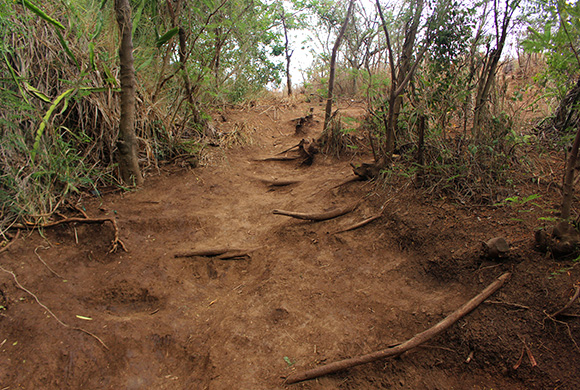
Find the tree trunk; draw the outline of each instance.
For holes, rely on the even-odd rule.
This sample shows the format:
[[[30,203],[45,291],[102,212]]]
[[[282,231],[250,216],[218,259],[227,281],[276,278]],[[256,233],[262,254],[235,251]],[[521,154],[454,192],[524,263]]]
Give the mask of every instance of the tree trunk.
[[[292,87],[290,69],[291,58],[293,54],[293,50],[289,50],[289,42],[286,22],[284,10],[282,10],[281,15],[282,22],[284,31],[285,41],[285,48],[286,68],[287,84],[288,96],[292,96]]]
[[[573,195],[574,172],[576,167],[578,156],[578,152],[580,144],[580,125],[579,125],[572,148],[570,152],[569,158],[567,163],[565,175],[563,183],[563,198],[561,210],[561,218],[566,221],[570,216],[571,206]]]
[[[384,32],[386,36],[391,72],[391,85],[389,93],[389,103],[387,117],[387,125],[385,130],[386,134],[384,148],[384,157],[389,160],[395,148],[395,140],[398,124],[398,118],[402,105],[403,100],[402,95],[407,85],[413,76],[416,68],[425,53],[428,46],[426,41],[422,50],[418,53],[414,65],[412,62],[416,38],[420,22],[420,18],[424,5],[424,0],[416,0],[414,13],[411,20],[408,21],[405,33],[405,38],[400,58],[398,64],[398,72],[395,71],[394,57],[389,35],[380,3],[376,0],[376,3]]]
[[[506,5],[503,20],[500,27],[498,20],[499,12],[497,8],[497,3],[494,3],[494,12],[496,31],[496,48],[492,50],[482,71],[475,104],[473,124],[472,132],[475,137],[479,137],[479,131],[481,126],[482,112],[485,107],[493,81],[494,81],[497,68],[505,43],[507,36],[511,18],[515,10],[519,4],[520,0],[513,0],[510,6],[510,1],[506,0]]]
[[[115,0],[115,9],[117,21],[120,30],[121,40],[119,50],[121,91],[119,137],[117,144],[119,155],[119,165],[121,177],[124,183],[128,185],[141,185],[143,181],[138,162],[137,149],[137,139],[135,133],[135,74],[133,54],[131,11],[129,0]]]
[[[324,129],[326,129],[330,120],[332,109],[333,91],[334,87],[335,71],[335,65],[338,49],[347,27],[353,8],[354,4],[354,0],[350,0],[349,6],[347,12],[345,19],[338,36],[333,47],[331,58],[330,67],[329,81],[328,88],[328,96],[325,113]]]

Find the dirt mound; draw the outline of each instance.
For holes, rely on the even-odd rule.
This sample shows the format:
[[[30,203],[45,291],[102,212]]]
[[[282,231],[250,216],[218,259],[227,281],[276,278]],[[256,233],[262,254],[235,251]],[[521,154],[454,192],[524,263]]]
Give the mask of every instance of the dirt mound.
[[[577,317],[548,317],[567,302],[573,284],[579,280],[579,271],[570,260],[557,264],[533,250],[532,232],[537,220],[500,207],[473,208],[424,197],[421,192],[403,184],[384,189],[363,181],[336,186],[352,175],[349,156],[339,160],[318,155],[308,168],[295,161],[259,161],[298,144],[303,137],[314,137],[321,132],[322,106],[314,106],[313,121],[296,135],[294,119],[310,114],[310,106],[303,103],[267,104],[225,112],[219,132],[230,135],[229,149],[212,149],[199,160],[207,165],[201,168],[168,167],[147,177],[145,187],[138,191],[80,200],[89,216],[115,218],[128,252],[107,253],[114,235],[110,225],[71,224],[22,235],[0,258],[4,269],[13,271],[21,285],[33,293],[44,306],[18,287],[10,273],[0,272],[0,354],[0,388],[185,389],[273,389],[280,388],[339,389],[580,388],[580,375],[574,363],[579,357],[580,324]],[[375,351],[403,341],[439,322],[506,270],[512,270],[514,276],[497,294],[445,332],[423,346],[394,359],[373,363],[296,385],[283,385],[283,379],[291,373],[330,362]],[[326,212],[358,203],[356,210],[336,218],[317,222],[272,214],[274,209],[310,214]],[[496,262],[481,257],[481,243],[497,236],[505,237],[512,247],[508,256]],[[174,257],[179,253],[211,248],[248,249],[246,255],[227,259],[207,256]],[[364,108],[351,105],[342,115],[363,117]],[[377,214],[378,218],[358,229],[336,233]],[[366,152],[358,149],[354,162],[360,162]]]

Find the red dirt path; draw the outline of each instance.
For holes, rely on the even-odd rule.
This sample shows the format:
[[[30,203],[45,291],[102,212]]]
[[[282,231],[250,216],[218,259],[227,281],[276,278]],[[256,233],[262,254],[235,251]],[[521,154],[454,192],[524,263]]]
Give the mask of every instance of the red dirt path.
[[[318,155],[312,167],[301,167],[295,162],[260,162],[253,159],[270,156],[299,142],[290,120],[308,112],[309,104],[284,104],[274,112],[269,104],[226,112],[220,131],[242,130],[253,142],[225,150],[216,148],[206,156],[207,166],[195,169],[172,166],[148,174],[144,188],[130,193],[81,198],[79,205],[92,217],[115,217],[128,252],[107,253],[113,236],[110,225],[67,225],[25,234],[0,256],[0,265],[16,274],[19,281],[70,328],[62,326],[28,294],[17,288],[10,274],[0,271],[0,389],[378,389],[580,389],[579,349],[573,343],[580,340],[579,318],[552,321],[543,312],[553,312],[566,303],[572,284],[579,280],[578,266],[550,279],[550,272],[573,263],[557,264],[532,250],[532,229],[538,216],[516,221],[517,209],[460,207],[444,200],[429,200],[411,186],[391,188],[360,182],[332,188],[351,175],[350,159],[338,160]],[[477,293],[507,269],[514,271],[513,279],[484,305],[426,345],[396,358],[295,385],[283,385],[283,378],[292,372],[385,348],[432,326]],[[273,208],[314,213],[350,204],[363,198],[356,212],[325,222],[307,222],[272,214]],[[500,234],[514,245],[510,258],[499,264],[480,259],[479,243]],[[174,258],[175,253],[218,247],[255,249],[247,259]],[[329,233],[377,213],[384,204],[384,217],[362,228],[340,234]],[[271,189],[259,179],[299,179],[299,184]],[[538,364],[533,368],[527,355],[514,370],[525,341]],[[319,134],[322,106],[315,106],[316,124],[309,129],[309,137]],[[345,109],[346,115],[362,117],[364,109],[355,105]],[[100,337],[108,349],[91,337],[70,327],[80,327]],[[51,274],[40,258],[62,277]]]

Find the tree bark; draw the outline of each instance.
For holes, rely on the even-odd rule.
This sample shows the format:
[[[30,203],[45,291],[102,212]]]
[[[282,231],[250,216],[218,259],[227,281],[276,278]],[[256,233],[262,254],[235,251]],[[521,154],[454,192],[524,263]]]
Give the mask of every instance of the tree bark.
[[[287,85],[288,96],[292,96],[292,87],[290,69],[291,58],[293,54],[293,50],[289,50],[289,45],[288,30],[286,22],[285,13],[283,9],[281,13],[281,18],[284,31],[285,41],[285,45],[284,50],[285,48],[286,67]]]
[[[569,157],[566,168],[566,171],[563,183],[563,197],[561,211],[561,218],[566,221],[570,216],[571,205],[573,196],[573,192],[574,174],[577,162],[578,156],[578,152],[580,145],[580,125],[579,123],[578,128],[572,148]]]
[[[333,47],[330,64],[330,69],[328,89],[328,96],[325,113],[324,129],[325,131],[330,120],[332,109],[333,94],[335,75],[335,66],[338,49],[347,27],[354,5],[354,0],[350,0],[349,6],[347,12],[345,19],[338,36]]]
[[[386,38],[391,72],[391,84],[388,101],[389,105],[384,121],[386,124],[386,134],[384,148],[384,157],[389,159],[393,152],[395,147],[395,140],[398,124],[398,118],[402,105],[403,99],[402,95],[407,85],[413,76],[417,66],[421,60],[427,49],[428,45],[426,41],[422,49],[418,54],[414,64],[412,63],[413,51],[418,30],[421,16],[424,5],[424,0],[417,0],[415,6],[416,6],[412,19],[408,21],[405,33],[405,38],[400,58],[397,65],[398,71],[394,62],[394,56],[386,23],[379,0],[375,0]]]
[[[133,54],[131,11],[129,0],[115,0],[115,9],[117,21],[120,30],[121,40],[119,49],[120,65],[121,97],[120,107],[121,111],[119,129],[119,138],[117,142],[117,146],[119,153],[119,165],[121,177],[124,183],[128,185],[142,185],[143,181],[138,162],[137,149],[137,139],[135,133],[135,74]]]

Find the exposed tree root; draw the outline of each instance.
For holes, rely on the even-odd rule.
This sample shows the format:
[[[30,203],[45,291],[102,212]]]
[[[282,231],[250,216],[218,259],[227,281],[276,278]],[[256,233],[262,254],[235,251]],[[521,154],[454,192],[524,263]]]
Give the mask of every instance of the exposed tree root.
[[[276,179],[272,180],[268,179],[257,179],[266,185],[270,187],[278,187],[287,186],[299,183],[302,182],[299,180],[294,180],[290,179],[282,180]]]
[[[19,230],[18,230],[15,235],[4,247],[0,248],[0,253],[4,252],[4,251],[8,250],[9,247],[19,238],[20,232]]]
[[[356,366],[392,356],[397,356],[424,343],[436,335],[447,329],[461,318],[471,312],[490,296],[500,288],[510,276],[512,274],[508,272],[502,275],[480,293],[450,315],[434,326],[416,335],[407,341],[399,345],[369,354],[332,363],[307,371],[295,373],[289,376],[284,383],[291,384],[319,377]]]
[[[354,211],[358,206],[360,202],[354,204],[343,208],[336,208],[326,212],[320,213],[302,213],[289,211],[279,210],[273,210],[273,214],[282,215],[304,220],[317,221],[322,221],[332,219]]]
[[[294,150],[292,149],[296,149],[300,147],[301,143],[297,143],[299,144],[294,145],[291,147],[276,154],[279,155],[284,154],[288,152]]]
[[[330,233],[331,235],[340,233],[357,229],[366,225],[377,219],[381,218],[383,214],[381,213],[376,215],[375,215],[363,220],[348,227]]]
[[[296,135],[300,135],[305,133],[305,129],[313,120],[313,113],[314,109],[315,108],[311,107],[308,115],[291,120],[293,121],[295,125],[295,133]]]
[[[23,224],[13,225],[12,228],[23,229],[37,229],[48,228],[64,224],[74,223],[97,224],[102,224],[109,221],[112,225],[114,230],[114,238],[112,241],[112,245],[109,253],[115,253],[119,247],[126,252],[128,252],[124,244],[119,237],[119,230],[115,218],[87,218],[72,217],[42,224],[27,222]]]
[[[353,173],[361,178],[361,180],[370,180],[378,178],[382,170],[386,168],[388,164],[386,158],[383,157],[373,163],[363,163],[358,167],[353,164],[350,165],[353,169]]]
[[[364,179],[360,176],[356,175],[358,176],[353,176],[347,179],[332,187],[331,188],[331,189],[335,189],[343,186],[353,182],[363,181]]]
[[[555,317],[559,315],[566,315],[562,313],[566,310],[579,298],[580,294],[580,284],[576,284],[575,286],[574,284],[574,293],[573,295],[565,306],[561,309],[550,315],[550,317]]]
[[[207,249],[191,251],[191,252],[178,253],[174,255],[175,258],[192,257],[215,257],[222,260],[226,260],[238,258],[250,257],[250,254],[259,248],[249,249],[243,249],[221,248],[215,248],[213,249]]]
[[[96,335],[82,328],[78,327],[74,327],[60,320],[47,306],[42,303],[36,295],[24,287],[18,280],[15,274],[11,271],[4,268],[0,265],[0,270],[11,275],[17,287],[25,292],[34,298],[37,303],[45,310],[60,324],[64,327],[84,333],[92,337],[98,341],[105,349],[109,350],[108,346]]]
[[[261,162],[270,161],[292,161],[297,160],[301,157],[297,156],[275,156],[271,157],[268,157],[260,159],[254,159],[251,161],[257,161]]]

